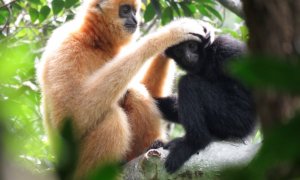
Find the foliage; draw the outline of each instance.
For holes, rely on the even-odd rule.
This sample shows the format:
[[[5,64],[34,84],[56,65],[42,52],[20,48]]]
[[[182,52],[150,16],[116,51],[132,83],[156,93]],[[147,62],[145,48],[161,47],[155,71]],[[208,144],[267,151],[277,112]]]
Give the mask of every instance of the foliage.
[[[25,164],[31,168],[34,172],[43,172],[49,170],[53,170],[55,166],[62,172],[69,171],[59,166],[64,164],[63,159],[55,160],[53,153],[50,149],[48,139],[43,128],[42,117],[40,110],[40,94],[38,86],[35,79],[35,63],[39,61],[47,40],[55,28],[66,22],[74,17],[76,10],[80,3],[80,0],[30,0],[26,1],[18,0],[0,0],[0,119],[7,133],[4,135],[5,151],[19,163]],[[195,17],[209,22],[215,25],[219,29],[220,33],[232,33],[235,37],[246,40],[245,27],[242,20],[231,16],[231,22],[224,25],[226,21],[225,17],[228,12],[213,0],[190,0],[186,1],[162,0],[151,0],[144,3],[142,7],[142,31],[146,33],[176,18],[183,16]],[[239,32],[234,29],[232,21],[236,22]],[[101,177],[101,171],[94,174],[94,177]],[[54,165],[56,161],[58,161],[58,165]],[[61,178],[64,178],[63,172]]]
[[[276,57],[256,56],[252,56],[250,57],[245,57],[236,62],[232,64],[232,73],[236,75],[246,83],[249,85],[265,89],[265,88],[274,89],[285,92],[294,93],[300,92],[300,62],[298,61],[292,64],[285,63],[282,59]]]
[[[145,22],[147,22],[157,17],[157,18],[161,19],[161,24],[165,24],[177,17],[182,17],[182,16],[199,18],[206,17],[210,18],[211,19],[217,18],[221,21],[223,21],[223,17],[222,16],[216,8],[217,3],[215,1],[211,0],[202,0],[184,1],[164,0],[166,1],[152,0],[147,4],[146,9],[144,14],[144,18]]]
[[[299,152],[300,146],[299,142],[300,132],[300,116],[299,114],[290,120],[290,123],[282,126],[279,126],[271,130],[264,135],[264,142],[262,147],[259,152],[250,164],[245,167],[241,168],[242,167],[237,168],[229,169],[223,172],[222,179],[243,179],[247,180],[254,179],[296,179],[300,177],[300,157]]]
[[[299,142],[300,132],[300,114],[296,113],[291,119],[283,121],[289,123],[282,125],[278,125],[264,132],[264,138],[262,147],[256,156],[249,165],[226,170],[221,174],[222,179],[293,179],[300,179],[300,156],[299,152],[300,146]],[[287,94],[300,95],[300,90],[299,86],[300,78],[299,74],[300,70],[300,60],[298,56],[288,60],[279,57],[261,56],[255,55],[257,56],[248,56],[237,60],[228,66],[231,73],[250,86],[260,90],[265,89],[272,91],[282,92]]]
[[[35,43],[31,45],[25,44],[16,47],[11,44],[5,43],[0,45],[1,52],[0,53],[0,85],[0,95],[1,119],[6,120],[2,122],[5,126],[8,133],[14,136],[6,136],[7,147],[6,151],[19,157],[21,161],[26,163],[35,167],[35,171],[45,170],[52,167],[49,161],[53,161],[46,139],[42,125],[41,116],[39,108],[40,98],[37,86],[33,83],[34,79],[34,55],[32,52],[36,47]]]

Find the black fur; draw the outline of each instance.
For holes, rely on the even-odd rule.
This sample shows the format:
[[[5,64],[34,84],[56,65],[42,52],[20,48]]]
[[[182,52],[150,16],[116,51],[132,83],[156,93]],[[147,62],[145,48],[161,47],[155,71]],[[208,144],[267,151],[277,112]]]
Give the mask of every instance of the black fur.
[[[174,59],[179,66],[188,73],[179,80],[178,91],[178,99],[174,97],[161,98],[157,99],[158,106],[164,117],[170,121],[182,124],[186,132],[185,136],[174,140],[168,143],[165,147],[171,150],[167,158],[165,165],[167,171],[172,173],[179,169],[191,156],[200,150],[205,148],[213,139],[225,140],[232,139],[241,139],[249,135],[254,128],[256,115],[252,96],[249,90],[238,81],[227,74],[224,68],[224,63],[234,57],[242,55],[246,49],[244,44],[228,36],[218,36],[211,45],[209,41],[209,37],[202,38],[202,42],[191,41],[187,41],[166,49],[166,55]]]
[[[179,123],[178,118],[178,109],[177,96],[171,96],[169,97],[159,98],[155,98],[158,106],[163,116],[163,118],[176,123]]]

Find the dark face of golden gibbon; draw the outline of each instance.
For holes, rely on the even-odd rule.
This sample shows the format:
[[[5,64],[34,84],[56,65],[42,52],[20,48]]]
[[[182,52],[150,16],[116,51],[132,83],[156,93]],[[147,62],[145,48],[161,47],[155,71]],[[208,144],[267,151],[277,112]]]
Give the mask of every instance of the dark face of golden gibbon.
[[[89,20],[93,19],[92,24],[93,22],[96,27],[98,23],[102,27],[100,28],[108,30],[116,36],[123,38],[130,37],[133,33],[137,31],[139,22],[138,23],[139,18],[138,17],[141,1],[139,0],[85,0],[88,6],[86,10],[87,15],[85,19]]]
[[[135,7],[129,4],[121,4],[119,7],[119,16],[122,20],[123,19],[124,24],[123,24],[125,28],[128,32],[133,33],[136,31],[138,23],[136,17],[136,11]]]

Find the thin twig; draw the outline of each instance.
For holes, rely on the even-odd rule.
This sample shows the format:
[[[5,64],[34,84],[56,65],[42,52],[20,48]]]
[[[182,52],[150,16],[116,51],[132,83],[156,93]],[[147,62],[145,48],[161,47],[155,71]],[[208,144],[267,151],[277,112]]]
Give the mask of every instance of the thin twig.
[[[158,16],[154,16],[156,17],[153,19],[151,24],[146,28],[144,33],[142,34],[144,35],[148,33],[153,27],[156,23],[158,19]]]
[[[7,30],[6,34],[8,34],[9,30],[8,26],[9,28],[9,26],[12,13],[10,7],[10,3],[12,2],[9,3],[2,6],[1,6],[0,10],[2,7],[8,8],[7,9],[9,12],[9,17],[7,18],[5,23],[2,29],[1,28],[1,32],[5,30],[6,28]],[[3,0],[0,1],[4,4]]]
[[[5,5],[0,6],[0,9],[6,7],[7,7],[12,4],[16,2],[17,1],[19,0],[13,0],[11,1],[10,2],[6,4],[2,3]],[[2,0],[2,2],[3,2],[3,1]]]
[[[242,7],[242,2],[239,0],[217,0],[218,2],[231,11],[237,15],[242,18],[244,18],[244,15]]]

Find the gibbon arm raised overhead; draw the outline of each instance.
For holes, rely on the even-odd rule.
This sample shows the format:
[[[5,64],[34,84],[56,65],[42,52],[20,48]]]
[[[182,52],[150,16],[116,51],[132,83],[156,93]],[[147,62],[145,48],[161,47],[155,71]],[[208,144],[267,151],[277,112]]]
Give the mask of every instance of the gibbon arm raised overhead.
[[[167,48],[173,45],[181,42],[187,40],[200,40],[197,36],[191,35],[193,33],[205,36],[205,33],[201,24],[194,20],[188,19],[181,19],[177,21],[170,24],[158,31],[141,39],[141,41],[131,48],[132,50],[116,57],[110,62],[100,69],[88,79],[84,85],[85,92],[88,99],[88,94],[93,94],[93,97],[90,97],[90,101],[94,102],[94,108],[101,108],[105,107],[110,108],[111,104],[117,103],[121,96],[126,92],[126,88],[127,84],[131,81],[133,77],[139,70],[147,59],[148,59],[155,54],[161,53]],[[112,98],[100,99],[96,98],[99,97],[110,97]],[[123,81],[119,81],[120,78]]]

